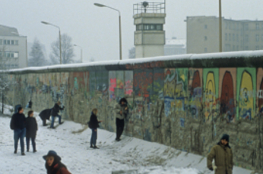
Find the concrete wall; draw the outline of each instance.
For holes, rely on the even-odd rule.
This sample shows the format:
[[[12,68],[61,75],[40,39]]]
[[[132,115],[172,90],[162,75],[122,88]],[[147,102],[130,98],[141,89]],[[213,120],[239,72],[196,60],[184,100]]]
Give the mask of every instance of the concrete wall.
[[[121,64],[91,65],[75,68],[55,68],[43,70],[10,71],[9,79],[17,83],[10,88],[9,96],[10,102],[14,105],[19,103],[24,106],[31,98],[33,102],[33,110],[38,111],[52,107],[58,99],[67,107],[63,114],[63,118],[86,124],[89,119],[91,111],[94,107],[99,109],[99,119],[103,120],[102,128],[111,131],[115,131],[115,118],[113,112],[113,107],[120,98],[126,96],[129,103],[130,114],[125,121],[125,134],[131,136],[154,142],[158,142],[185,151],[203,155],[207,155],[212,147],[218,142],[223,133],[230,134],[230,145],[233,149],[235,165],[249,169],[262,168],[263,164],[262,144],[263,120],[258,114],[260,109],[263,105],[263,70],[260,66],[263,62],[263,54],[251,57],[239,57],[234,54],[228,58],[220,57],[213,59],[176,59],[160,58],[160,61],[146,60],[142,63],[134,61]],[[225,117],[227,112],[232,115],[229,123]]]

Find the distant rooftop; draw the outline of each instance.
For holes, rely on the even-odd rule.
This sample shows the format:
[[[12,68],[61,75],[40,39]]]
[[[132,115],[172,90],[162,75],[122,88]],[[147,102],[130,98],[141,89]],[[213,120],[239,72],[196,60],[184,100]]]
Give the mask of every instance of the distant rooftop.
[[[241,20],[236,20],[229,18],[231,19],[227,19],[223,17],[221,18],[224,20],[230,21],[241,22],[263,22],[263,20],[256,20],[258,19],[254,20],[245,20],[247,19]],[[217,19],[220,17],[214,16],[187,16],[187,19],[186,20],[193,18],[200,18],[198,19],[203,18],[212,18]]]
[[[144,13],[166,13],[166,8],[165,10],[166,6],[165,1],[163,2],[151,2],[143,1],[145,2],[138,3],[133,5],[133,13],[134,15]]]
[[[173,37],[172,39],[166,39],[166,45],[182,45],[186,46],[186,39],[178,39]]]
[[[4,26],[5,25],[0,25],[0,36],[19,36],[18,30],[16,28],[12,27]]]

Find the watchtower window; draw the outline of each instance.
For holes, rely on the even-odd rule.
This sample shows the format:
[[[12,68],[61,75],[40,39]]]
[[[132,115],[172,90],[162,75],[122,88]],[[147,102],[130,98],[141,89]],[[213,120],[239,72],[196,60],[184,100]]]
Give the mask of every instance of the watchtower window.
[[[146,31],[149,30],[153,30],[162,31],[163,29],[163,25],[161,24],[140,24],[136,25],[136,30],[138,31],[142,30]]]

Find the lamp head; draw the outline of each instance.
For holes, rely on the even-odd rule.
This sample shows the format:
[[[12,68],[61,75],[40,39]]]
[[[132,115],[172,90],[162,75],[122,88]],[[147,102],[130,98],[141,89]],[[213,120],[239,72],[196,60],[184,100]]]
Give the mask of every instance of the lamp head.
[[[41,23],[48,25],[49,25],[49,23],[44,21],[41,21]]]
[[[94,3],[95,6],[101,7],[105,7],[105,5],[97,3]]]
[[[144,8],[147,8],[149,4],[147,1],[144,1],[142,4]]]

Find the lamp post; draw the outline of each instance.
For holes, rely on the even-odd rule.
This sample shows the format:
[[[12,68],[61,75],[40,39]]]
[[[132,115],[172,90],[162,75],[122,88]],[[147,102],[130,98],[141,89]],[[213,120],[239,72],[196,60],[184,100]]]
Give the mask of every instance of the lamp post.
[[[59,42],[60,56],[60,64],[62,64],[62,54],[61,51],[62,53],[61,48],[61,36],[60,27],[57,26],[53,24],[43,21],[41,21],[42,24],[49,25],[53,26],[59,29]]]
[[[120,60],[122,60],[122,42],[121,27],[121,15],[120,11],[116,9],[102,4],[96,3],[94,3],[95,6],[100,7],[104,7],[109,8],[118,12],[119,14],[119,48],[120,56]]]
[[[83,63],[82,52],[82,47],[78,45],[74,44],[74,46],[79,47],[81,51],[81,63]]]
[[[221,0],[219,0],[219,52],[222,52],[222,12],[221,9],[222,11],[221,6]]]

